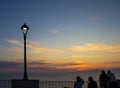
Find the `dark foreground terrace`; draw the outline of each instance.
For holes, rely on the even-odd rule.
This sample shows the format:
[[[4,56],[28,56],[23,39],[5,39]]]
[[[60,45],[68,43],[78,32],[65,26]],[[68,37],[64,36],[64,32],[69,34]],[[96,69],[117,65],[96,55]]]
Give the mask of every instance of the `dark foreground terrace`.
[[[74,81],[43,81],[39,80],[39,88],[74,88]],[[11,80],[0,80],[0,88],[11,88]],[[87,88],[88,81],[86,81],[83,86],[83,88]],[[118,88],[120,88],[120,79],[118,82]],[[99,83],[97,80],[98,88],[100,88]]]

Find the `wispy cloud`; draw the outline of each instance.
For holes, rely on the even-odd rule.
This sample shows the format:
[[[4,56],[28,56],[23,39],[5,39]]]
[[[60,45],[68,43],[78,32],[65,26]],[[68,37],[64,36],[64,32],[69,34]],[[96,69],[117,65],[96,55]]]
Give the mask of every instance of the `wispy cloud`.
[[[6,39],[5,41],[11,44],[13,44],[17,46],[23,46],[23,41],[11,39]],[[30,48],[37,48],[40,47],[36,44],[38,43],[33,42],[35,43],[28,41],[27,42],[27,47]]]
[[[101,51],[114,52],[118,52],[116,51],[120,52],[120,45],[112,45],[99,43],[98,44],[96,43],[86,43],[85,45],[81,45],[73,46],[69,48],[68,49],[68,50],[75,51]]]
[[[111,52],[120,52],[120,45],[112,45],[100,43],[87,43],[83,45],[77,45],[69,47],[63,48],[53,48],[43,47],[36,43],[32,42],[27,42],[27,47],[29,48],[29,52],[34,53],[49,52],[54,53],[52,52],[56,53],[60,53],[71,52],[71,51],[74,52],[79,52],[92,51],[96,51]],[[9,43],[10,43],[17,46],[23,46],[23,42],[22,41],[14,40],[7,39],[6,41]],[[18,51],[22,49],[18,47],[13,47],[13,50],[18,50]]]
[[[19,46],[23,46],[23,42],[21,41],[16,40],[12,39],[6,39],[5,41],[11,44],[13,44]]]
[[[60,30],[56,29],[54,29],[50,31],[52,34],[59,34],[60,32]]]
[[[35,51],[35,53],[39,52],[43,52],[49,49],[41,47],[40,48],[40,44],[39,46],[38,44],[34,42],[35,43],[28,41],[27,42],[27,48],[28,48],[34,53]],[[21,48],[22,45],[23,47],[23,41],[21,41],[10,39],[6,39],[5,41],[11,44],[15,45],[16,46],[12,46],[10,49],[14,51],[16,50],[17,51],[22,51]]]

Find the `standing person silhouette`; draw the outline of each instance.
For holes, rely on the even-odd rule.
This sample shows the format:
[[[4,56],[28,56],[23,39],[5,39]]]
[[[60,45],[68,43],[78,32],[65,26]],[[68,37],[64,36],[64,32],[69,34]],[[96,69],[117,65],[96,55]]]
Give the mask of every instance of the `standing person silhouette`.
[[[99,78],[100,84],[100,88],[107,88],[107,75],[104,70],[102,70]]]
[[[93,79],[93,77],[89,77],[88,79],[89,83],[88,84],[88,88],[98,88],[97,84]]]
[[[74,88],[82,88],[83,83],[84,85],[84,80],[79,76],[76,77],[76,82],[74,84]]]
[[[115,73],[113,73],[109,70],[107,73],[108,82],[108,86],[111,88],[117,88],[117,83],[116,78],[114,74]]]

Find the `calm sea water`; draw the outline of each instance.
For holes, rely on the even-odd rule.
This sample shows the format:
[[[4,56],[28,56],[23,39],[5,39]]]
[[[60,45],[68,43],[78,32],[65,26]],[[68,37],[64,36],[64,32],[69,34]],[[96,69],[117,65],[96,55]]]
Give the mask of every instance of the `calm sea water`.
[[[33,75],[33,78],[37,78],[43,80],[54,80],[52,81],[56,80],[60,81],[58,80],[62,81],[60,80],[67,81],[75,81],[76,80],[76,76],[80,76],[82,78],[86,81],[88,81],[88,77],[91,76],[93,77],[95,81],[99,81],[100,70],[96,70],[92,71],[89,71],[85,72],[87,71],[83,72],[69,73],[55,74],[48,74],[50,75],[46,74],[36,75],[37,76]],[[115,71],[117,70],[113,71],[114,75],[115,73],[116,79],[120,79],[120,70],[118,71]]]
[[[29,80],[30,79],[37,79],[41,80],[56,81],[75,81],[76,80],[76,76],[80,76],[82,78],[86,81],[87,81],[89,76],[92,76],[96,82],[97,81],[99,80],[99,77],[101,70],[92,70],[90,71],[76,72],[61,73],[47,74],[49,73],[40,74],[42,73],[38,74],[32,74],[32,75],[28,73]],[[5,80],[18,79],[22,79],[23,77],[23,75],[21,74],[17,75],[11,74],[0,74],[0,80],[5,79]],[[115,75],[117,79],[120,79],[120,70],[118,69],[113,69],[115,70],[111,70]]]

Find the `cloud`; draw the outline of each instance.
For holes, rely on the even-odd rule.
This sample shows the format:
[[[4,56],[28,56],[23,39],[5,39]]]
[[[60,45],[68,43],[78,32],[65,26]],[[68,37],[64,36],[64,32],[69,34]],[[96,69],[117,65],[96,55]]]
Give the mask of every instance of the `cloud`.
[[[22,70],[22,66],[23,64],[19,62],[5,61],[0,61],[0,70],[1,68],[0,73],[15,73],[13,72],[17,73],[21,71]]]
[[[42,69],[42,71],[39,71],[41,72],[46,72],[44,71],[48,72],[52,72],[55,73],[56,71],[61,73],[62,72],[79,71],[78,70],[80,71],[89,69],[90,68],[86,66],[88,66],[88,63],[79,62],[75,61],[71,61],[59,63],[58,61],[58,63],[52,62],[47,62],[43,60],[41,61],[31,61],[27,64],[29,64],[29,68],[34,70],[32,70],[33,73],[34,71],[35,73],[35,69]],[[36,70],[37,71],[39,72],[38,70]]]
[[[54,29],[50,31],[52,34],[59,34],[61,32],[57,29]]]
[[[68,49],[68,50],[73,51],[101,51],[114,52],[120,52],[120,45],[111,45],[99,43],[98,44],[96,43],[87,43],[84,45],[73,46],[69,48]]]
[[[113,68],[120,67],[120,61],[107,61],[109,62],[101,63],[102,67],[103,66],[107,68],[110,67],[108,68]],[[106,67],[106,66],[107,66],[108,67]]]
[[[23,44],[23,41],[16,40],[12,39],[6,39],[5,41],[11,44],[18,46],[23,46],[24,42]],[[28,41],[27,42],[27,47],[30,48],[38,48],[39,46],[34,42],[35,43]]]
[[[38,53],[43,52],[49,49],[41,47],[36,43],[34,42],[35,43],[28,41],[27,42],[27,46],[26,44],[27,48],[29,48],[29,52],[30,51],[34,53],[40,52]],[[6,39],[5,41],[11,44],[16,45],[9,48],[14,51],[16,50],[17,51],[22,51],[21,46],[23,47],[23,41],[21,41],[10,39]]]
[[[29,48],[29,52],[32,53],[36,53],[49,52],[56,52],[61,53],[59,52],[64,52],[64,49],[56,48],[51,48],[41,47],[38,43],[34,42],[32,42],[28,41],[27,44],[27,48]],[[16,45],[9,48],[14,51],[16,50],[17,51],[22,51],[21,46],[23,46],[23,42],[21,41],[10,39],[6,39],[5,41],[11,44]]]
[[[10,67],[14,67],[18,66],[18,64],[13,62],[5,61],[0,61],[0,67],[3,68],[3,67],[6,68]]]
[[[100,16],[90,16],[89,19],[94,20],[100,21],[104,20],[104,18]]]
[[[39,61],[36,60],[32,61],[34,60],[28,62],[28,69],[31,74],[36,73],[36,74],[39,73],[56,73],[56,71],[59,73],[72,71],[76,71],[76,68],[73,67],[77,65],[81,65],[82,64],[72,62],[70,63],[58,63],[60,64],[53,63],[49,63],[43,60],[39,60]],[[21,73],[23,70],[23,65],[24,67],[23,62],[15,61],[17,62],[13,61],[0,61],[0,70],[1,68],[0,73]],[[73,68],[70,68],[71,67]]]
[[[79,66],[79,69],[84,69],[83,68],[82,64],[83,66],[83,63],[70,62],[64,63],[50,63],[43,61],[42,62],[36,61],[32,62],[34,61],[28,63],[29,65],[29,69],[31,69],[31,73],[35,73],[33,72],[40,73],[38,72],[43,73],[45,72],[46,74],[46,72],[51,73],[52,72],[53,73],[57,73],[55,72],[59,73],[66,72],[71,72],[69,71],[73,72],[71,71],[77,71],[78,69],[78,68],[75,67]]]
[[[120,61],[112,61],[103,63],[104,64],[119,64],[120,66]]]
[[[70,62],[56,63],[47,62],[44,60],[36,60],[32,59],[34,60],[29,60],[27,65],[28,69],[28,73],[31,74],[46,74],[46,73],[48,74],[55,73],[53,74],[58,73],[62,73],[73,72],[82,71],[94,69],[99,68],[99,69],[103,69],[104,66],[104,69],[108,69],[108,68],[110,69],[115,68],[119,68],[120,66],[119,64],[120,62],[115,62],[99,63],[93,63],[95,64],[90,63],[76,62],[72,61],[74,62]],[[0,73],[13,73],[15,74],[23,72],[23,62],[19,61],[0,61]]]
[[[19,46],[23,46],[23,42],[21,41],[16,40],[12,39],[6,39],[5,41],[11,44],[13,44]]]
[[[27,47],[29,48],[29,52],[32,53],[49,53],[47,52],[52,53],[59,53],[74,52],[81,52],[96,51],[111,52],[120,52],[120,45],[114,45],[99,43],[86,43],[83,45],[75,45],[70,47],[62,48],[53,48],[43,47],[38,44],[39,43],[32,42],[28,41],[30,42],[27,42]],[[6,41],[9,43],[13,44],[14,45],[19,46],[17,47],[11,47],[11,51],[13,48],[13,50],[22,51],[20,46],[23,46],[23,42],[22,41],[14,40],[7,39]]]

